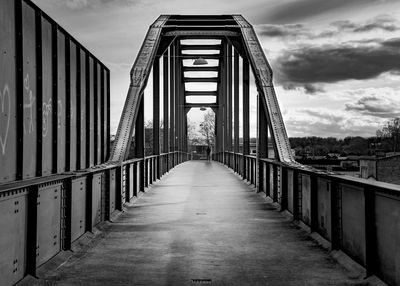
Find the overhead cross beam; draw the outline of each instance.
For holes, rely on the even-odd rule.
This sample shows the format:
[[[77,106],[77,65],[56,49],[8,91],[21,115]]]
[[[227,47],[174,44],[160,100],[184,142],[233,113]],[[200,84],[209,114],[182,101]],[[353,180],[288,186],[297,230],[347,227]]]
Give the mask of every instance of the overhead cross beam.
[[[151,70],[155,71],[153,82],[155,88],[153,104],[159,105],[164,104],[163,108],[155,106],[154,123],[161,122],[160,112],[167,116],[169,133],[164,130],[162,134],[170,138],[163,141],[168,143],[170,150],[187,150],[187,120],[186,113],[190,108],[207,106],[212,108],[218,116],[218,143],[222,151],[229,150],[239,151],[238,122],[239,103],[244,108],[242,120],[245,143],[244,153],[249,153],[249,101],[250,94],[249,71],[253,72],[258,92],[260,107],[264,111],[259,113],[262,129],[262,144],[269,140],[268,129],[274,146],[277,160],[290,163],[294,160],[272,82],[272,71],[251,25],[241,15],[191,15],[187,16],[177,15],[162,15],[150,27],[131,72],[131,82],[110,158],[110,162],[119,163],[126,159],[129,152],[131,143],[135,142],[136,147],[144,148],[141,143],[144,137],[142,128],[136,125],[143,123],[143,96]],[[209,60],[218,60],[218,66],[186,66],[184,59],[195,59],[200,57]],[[217,90],[185,90],[185,83],[192,83],[192,87],[199,83],[217,83]],[[217,103],[186,103],[186,96],[214,96]],[[153,136],[154,144],[159,144],[157,139],[162,132],[157,125]],[[239,56],[243,59],[243,76],[239,78]],[[154,152],[160,152],[161,148],[153,145]],[[239,87],[243,89],[241,93],[242,101],[239,101]],[[162,69],[164,73],[162,83],[159,74]],[[219,40],[218,44],[211,42],[203,40]],[[194,72],[199,74],[189,76],[187,72]],[[160,58],[164,60],[163,66],[158,62]],[[194,40],[190,43],[186,43],[182,40]],[[142,152],[136,152],[139,156],[144,156]],[[195,54],[188,51],[199,51]],[[210,72],[215,74],[200,74]],[[205,51],[217,51],[211,53]],[[264,148],[262,154],[266,153]]]

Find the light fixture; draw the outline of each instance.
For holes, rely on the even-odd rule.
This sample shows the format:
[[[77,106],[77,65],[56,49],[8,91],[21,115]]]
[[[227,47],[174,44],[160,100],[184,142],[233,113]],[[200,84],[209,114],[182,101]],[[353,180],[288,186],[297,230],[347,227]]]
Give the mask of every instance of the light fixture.
[[[206,111],[206,107],[202,106],[201,108],[200,106],[200,111]]]
[[[203,59],[205,58],[200,57],[196,59],[195,59],[193,63],[193,65],[204,65],[208,64],[207,60]]]

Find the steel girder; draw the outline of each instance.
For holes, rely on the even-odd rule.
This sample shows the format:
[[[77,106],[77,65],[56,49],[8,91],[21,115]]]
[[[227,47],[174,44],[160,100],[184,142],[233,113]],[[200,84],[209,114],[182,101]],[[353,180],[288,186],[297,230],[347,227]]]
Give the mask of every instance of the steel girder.
[[[256,78],[257,87],[262,98],[260,100],[266,112],[278,160],[287,163],[295,162],[291,150],[288,138],[272,82],[272,70],[263,52],[262,48],[252,27],[241,15],[236,15],[230,16],[238,25],[210,27],[205,28],[199,19],[199,26],[193,27],[181,26],[177,25],[172,28],[166,24],[173,15],[161,15],[150,27],[136,60],[131,70],[131,82],[121,117],[114,144],[110,156],[109,163],[119,163],[125,160],[128,152],[132,137],[139,107],[151,68],[158,51],[168,46],[171,40],[163,47],[159,47],[161,42],[162,37],[168,37],[173,39],[176,37],[181,37],[190,39],[225,38],[232,43],[243,57],[247,57],[254,73]],[[194,68],[182,67],[186,70],[191,70]]]
[[[143,95],[143,91],[145,87],[160,41],[161,29],[170,16],[165,15],[161,15],[151,26],[146,36],[139,53],[136,59],[130,74],[131,78],[131,82],[119,124],[117,132],[110,156],[110,162],[118,163],[125,160],[130,145],[135,124],[140,101]]]
[[[283,120],[273,85],[272,78],[272,70],[267,60],[252,26],[240,15],[234,15],[233,17],[240,27],[243,40],[250,62],[258,82],[262,86],[258,86],[259,90],[264,94],[260,94],[263,98],[262,102],[267,112],[268,118],[270,123],[271,131],[274,141],[279,161],[284,162],[293,162],[295,161],[293,156]]]

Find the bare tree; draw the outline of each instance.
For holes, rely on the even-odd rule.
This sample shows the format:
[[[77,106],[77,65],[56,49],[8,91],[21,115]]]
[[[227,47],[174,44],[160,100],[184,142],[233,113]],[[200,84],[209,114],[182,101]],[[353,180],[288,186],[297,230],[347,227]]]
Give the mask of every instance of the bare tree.
[[[400,150],[400,118],[398,117],[388,120],[384,126],[376,132],[377,137],[385,140],[389,140],[392,146],[392,151],[396,152]]]
[[[214,141],[215,133],[215,113],[211,110],[208,111],[208,112],[204,114],[203,120],[201,124],[200,125],[200,132],[205,138],[207,142],[207,145],[211,145]]]

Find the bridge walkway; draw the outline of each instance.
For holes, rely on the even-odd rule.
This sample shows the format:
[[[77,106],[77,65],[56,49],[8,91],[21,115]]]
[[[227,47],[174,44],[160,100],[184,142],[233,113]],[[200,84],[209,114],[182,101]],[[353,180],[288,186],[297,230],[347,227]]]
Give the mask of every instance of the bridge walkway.
[[[357,284],[356,280],[349,278],[349,273],[332,259],[327,252],[310,239],[304,230],[301,230],[264,198],[257,194],[243,181],[230,170],[219,163],[202,161],[189,161],[178,166],[156,183],[119,217],[114,222],[106,224],[101,235],[91,243],[91,247],[84,252],[78,252],[64,264],[44,277],[47,283],[53,281],[57,285],[197,285],[201,280],[206,285],[342,285]]]

